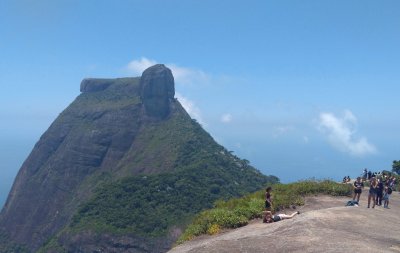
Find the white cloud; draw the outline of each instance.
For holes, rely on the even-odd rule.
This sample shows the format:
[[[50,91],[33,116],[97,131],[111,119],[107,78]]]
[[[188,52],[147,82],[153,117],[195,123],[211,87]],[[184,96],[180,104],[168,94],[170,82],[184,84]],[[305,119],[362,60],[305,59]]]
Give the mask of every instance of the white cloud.
[[[293,130],[295,129],[293,128],[295,127],[287,125],[289,126],[279,126],[275,127],[273,133],[273,137],[277,138],[278,137],[282,135],[284,135],[292,131]]]
[[[343,152],[346,152],[352,155],[357,156],[361,156],[369,154],[373,154],[377,152],[375,146],[368,142],[365,137],[359,137],[355,136],[357,129],[357,120],[351,111],[345,110],[343,117],[338,117],[331,113],[320,113],[318,121],[318,129],[327,136],[328,140],[334,147]]]
[[[200,70],[192,69],[190,68],[180,67],[174,64],[166,64],[166,66],[170,68],[174,76],[175,81],[179,84],[185,85],[188,84],[201,84],[208,83],[209,79],[208,75],[204,72]]]
[[[176,97],[181,104],[191,117],[197,120],[201,125],[205,126],[206,124],[202,118],[200,109],[196,106],[194,102],[181,95],[180,93],[176,93]]]
[[[224,123],[230,123],[232,120],[232,115],[229,113],[225,113],[227,114],[223,114],[221,117],[221,122]]]
[[[140,58],[142,59],[136,60],[132,60],[132,61],[128,63],[127,67],[126,67],[129,72],[135,75],[141,75],[143,71],[149,67],[154,65],[158,63],[157,62],[153,60],[148,59],[144,57]]]
[[[182,67],[172,63],[164,64],[169,68],[170,68],[173,74],[176,83],[182,85],[187,85],[200,84],[209,83],[210,78],[204,71],[185,67]],[[125,67],[129,74],[136,75],[141,75],[143,71],[149,67],[154,65],[158,63],[157,61],[143,57],[142,58],[133,60]]]

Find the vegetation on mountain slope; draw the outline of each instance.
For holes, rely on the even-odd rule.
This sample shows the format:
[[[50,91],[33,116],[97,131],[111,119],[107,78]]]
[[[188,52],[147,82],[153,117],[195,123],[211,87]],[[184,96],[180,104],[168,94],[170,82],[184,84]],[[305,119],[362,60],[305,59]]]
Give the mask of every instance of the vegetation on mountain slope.
[[[15,252],[22,253],[28,253],[29,251],[23,246],[18,244],[11,241],[9,237],[5,232],[0,230],[0,252],[3,253],[17,253]]]
[[[103,182],[94,192],[93,197],[88,201],[82,204],[73,217],[71,223],[58,235],[50,240],[42,252],[46,252],[51,249],[61,250],[64,246],[61,238],[91,231],[96,234],[107,233],[117,235],[129,234],[137,236],[159,238],[167,235],[172,227],[185,227],[196,213],[211,207],[216,200],[241,196],[247,193],[255,191],[268,184],[277,183],[279,178],[264,175],[250,165],[248,161],[239,158],[216,143],[208,133],[194,120],[190,119],[179,105],[169,119],[164,121],[148,123],[140,131],[135,141],[134,151],[121,159],[120,165],[114,174],[104,173],[100,176]],[[144,172],[138,175],[126,176],[139,167],[146,167],[149,173]],[[155,173],[151,168],[155,169],[160,173]]]
[[[398,160],[394,160],[392,166],[392,171],[398,173],[396,174],[400,175],[400,160],[396,161]]]

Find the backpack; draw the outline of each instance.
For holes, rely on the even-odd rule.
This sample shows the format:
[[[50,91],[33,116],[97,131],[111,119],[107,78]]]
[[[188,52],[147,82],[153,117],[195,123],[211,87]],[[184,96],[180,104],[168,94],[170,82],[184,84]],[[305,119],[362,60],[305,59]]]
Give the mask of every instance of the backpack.
[[[353,200],[351,200],[347,202],[346,206],[358,206],[358,202]]]
[[[392,188],[389,187],[388,190],[388,194],[392,194]]]

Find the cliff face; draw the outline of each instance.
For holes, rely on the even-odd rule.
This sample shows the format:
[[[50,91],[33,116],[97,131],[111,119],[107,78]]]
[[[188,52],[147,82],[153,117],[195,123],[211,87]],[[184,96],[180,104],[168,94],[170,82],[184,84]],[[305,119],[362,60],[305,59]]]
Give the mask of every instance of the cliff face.
[[[40,139],[20,169],[9,196],[0,216],[0,248],[13,248],[8,245],[25,245],[28,252],[36,252],[40,247],[42,252],[57,252],[61,249],[70,252],[79,252],[76,247],[86,252],[92,252],[93,247],[100,244],[106,250],[118,252],[117,248],[122,247],[122,252],[162,252],[167,250],[179,233],[179,216],[190,217],[197,211],[211,205],[216,198],[238,195],[260,188],[268,181],[277,179],[264,176],[221,147],[194,121],[188,115],[174,97],[174,81],[171,71],[163,65],[155,65],[144,72],[141,78],[95,79],[84,79],[81,84],[81,93],[71,105],[62,112]],[[150,226],[141,227],[137,225],[142,210],[148,208],[152,210],[162,210],[172,215],[159,229],[159,221]],[[193,194],[187,186],[196,187],[197,206],[185,208],[192,202],[163,202],[162,198],[172,198],[171,191],[177,196],[186,191],[185,195]],[[217,179],[222,179],[215,183],[212,194],[208,191],[209,185],[200,182]],[[122,204],[124,196],[126,203],[136,202],[141,204],[107,207],[107,203]],[[134,185],[136,190],[125,191]],[[147,200],[138,200],[143,194]],[[153,201],[151,206],[145,207],[149,201]],[[150,180],[141,181],[144,176]],[[176,211],[173,205],[180,206]],[[167,177],[171,182],[165,184]],[[160,191],[168,195],[161,196]],[[120,223],[114,222],[121,218]]]
[[[131,146],[141,125],[141,120],[131,120],[141,118],[142,111],[138,94],[140,78],[128,78],[112,80],[90,80],[95,84],[107,82],[112,85],[100,92],[96,90],[84,92],[64,111],[60,115],[40,139],[29,156],[20,169],[7,201],[1,214],[0,223],[15,241],[24,243],[35,249],[39,247],[49,236],[55,233],[68,222],[72,212],[80,202],[90,195],[91,184],[84,189],[79,189],[85,179],[98,172],[115,168]]]

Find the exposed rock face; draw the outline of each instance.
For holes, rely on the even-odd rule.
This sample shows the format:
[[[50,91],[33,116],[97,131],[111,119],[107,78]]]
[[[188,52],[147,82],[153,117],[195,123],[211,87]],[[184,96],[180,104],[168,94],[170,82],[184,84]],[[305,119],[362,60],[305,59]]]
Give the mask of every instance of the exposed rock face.
[[[92,92],[101,91],[106,89],[113,83],[113,79],[101,79],[91,78],[87,78],[81,81],[80,90],[82,92]]]
[[[114,234],[92,231],[92,227],[81,227],[78,234],[68,229],[80,207],[89,202],[98,189],[105,184],[114,183],[133,177],[144,178],[157,176],[157,187],[139,183],[135,186],[147,193],[155,191],[150,197],[155,209],[163,205],[164,200],[159,198],[161,192],[154,190],[166,188],[168,193],[174,184],[191,193],[192,179],[201,190],[196,192],[200,197],[194,200],[198,210],[212,204],[216,199],[256,190],[267,182],[268,178],[250,166],[243,167],[238,158],[231,155],[195,122],[189,116],[174,97],[174,81],[171,71],[163,65],[156,65],[146,70],[141,78],[95,79],[85,79],[80,86],[82,92],[70,106],[64,110],[41,137],[22,166],[19,172],[0,216],[0,249],[9,248],[15,249],[22,245],[26,245],[29,253],[41,249],[45,252],[95,252],[96,245],[101,245],[102,252],[166,252],[178,235],[171,235],[158,233],[156,237],[146,233]],[[200,184],[207,180],[215,182],[217,189],[221,184],[221,192],[211,196],[207,185]],[[180,211],[184,215],[191,215],[188,205],[181,208],[171,208],[169,212]],[[121,207],[117,206],[117,212],[124,208],[128,208],[126,213],[131,214],[133,210],[141,215],[141,207]],[[162,181],[166,173],[174,173],[171,178],[169,183]],[[44,248],[44,244],[53,238],[54,243]],[[161,223],[152,219],[155,228]],[[166,232],[171,224],[166,224],[163,228]],[[132,218],[127,221],[134,223],[138,219]],[[119,204],[118,196],[112,200]],[[105,226],[114,226],[106,221]],[[183,196],[190,199],[190,193]],[[201,181],[197,175],[202,174]]]
[[[400,196],[397,192],[390,197],[391,210],[378,206],[373,209],[366,208],[368,192],[362,192],[361,197],[361,206],[345,207],[345,203],[350,199],[346,197],[335,198],[326,196],[310,197],[306,198],[305,206],[301,208],[301,214],[291,219],[268,224],[264,223],[260,220],[243,227],[218,235],[200,238],[183,244],[173,249],[168,253],[219,252],[223,253],[238,252],[250,252],[254,253],[275,252],[279,253],[294,252],[312,253],[327,252],[352,252],[355,248],[359,252],[385,252],[392,253],[400,251],[400,218],[399,214],[400,202]],[[292,210],[286,211],[289,215]]]
[[[174,84],[174,79],[171,70],[166,67],[162,64],[158,64],[151,67],[144,71],[140,81],[141,91],[141,97],[143,101],[147,115],[152,117],[159,118],[165,118],[170,112],[170,103],[174,98],[175,93]]]
[[[82,93],[52,124],[36,144],[33,150],[20,169],[9,196],[0,216],[0,228],[5,228],[12,240],[29,245],[29,249],[36,249],[50,236],[55,233],[68,222],[79,203],[87,198],[94,187],[93,183],[83,183],[89,178],[103,172],[116,168],[121,159],[129,150],[142,123],[138,120],[142,110],[138,95],[139,85],[139,78],[125,78],[121,79],[108,80],[109,86],[102,91]],[[92,78],[91,83],[92,87],[86,86],[86,91],[103,86],[103,79],[98,83]]]

